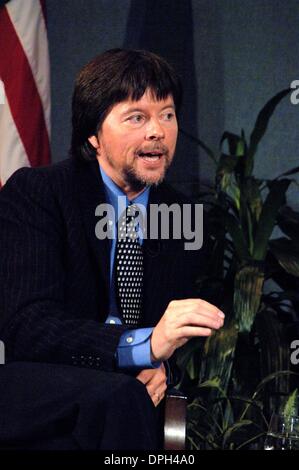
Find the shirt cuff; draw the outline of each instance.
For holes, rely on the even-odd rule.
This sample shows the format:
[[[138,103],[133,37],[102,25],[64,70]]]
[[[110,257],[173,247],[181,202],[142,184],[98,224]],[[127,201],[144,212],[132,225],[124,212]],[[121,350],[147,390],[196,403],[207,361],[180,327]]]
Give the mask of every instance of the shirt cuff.
[[[115,324],[122,325],[122,322],[119,317],[111,315],[109,315],[106,320],[105,323],[108,324]]]
[[[151,362],[151,346],[150,341],[153,328],[141,328],[133,330],[128,330],[121,335],[117,351],[117,359],[118,367],[122,369],[127,368],[140,368],[144,369],[157,368],[162,364],[158,361]]]

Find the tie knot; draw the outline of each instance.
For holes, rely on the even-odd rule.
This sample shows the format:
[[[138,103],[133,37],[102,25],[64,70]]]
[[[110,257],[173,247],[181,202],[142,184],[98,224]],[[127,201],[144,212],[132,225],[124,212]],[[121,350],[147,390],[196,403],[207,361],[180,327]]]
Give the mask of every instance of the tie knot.
[[[133,203],[134,204],[130,204],[127,208],[127,216],[134,217],[136,217],[136,211],[138,214],[139,210],[137,205]]]

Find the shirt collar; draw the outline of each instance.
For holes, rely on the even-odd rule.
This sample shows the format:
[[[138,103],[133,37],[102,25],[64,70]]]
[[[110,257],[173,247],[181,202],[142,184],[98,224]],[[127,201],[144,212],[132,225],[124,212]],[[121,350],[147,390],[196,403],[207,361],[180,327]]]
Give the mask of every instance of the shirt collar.
[[[118,198],[120,197],[125,198],[127,208],[130,203],[134,203],[142,206],[147,207],[149,197],[150,187],[146,187],[137,197],[130,201],[127,196],[120,187],[116,185],[114,181],[108,176],[99,164],[99,167],[104,185],[107,196],[109,201],[112,205],[116,214],[118,210]]]

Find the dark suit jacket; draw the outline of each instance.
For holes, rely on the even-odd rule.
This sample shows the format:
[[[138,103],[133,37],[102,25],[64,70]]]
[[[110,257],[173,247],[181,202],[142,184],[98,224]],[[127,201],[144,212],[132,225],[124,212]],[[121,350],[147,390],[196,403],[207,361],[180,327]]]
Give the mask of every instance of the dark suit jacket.
[[[8,181],[0,193],[0,338],[6,345],[6,361],[32,361],[85,366],[110,371],[115,369],[115,353],[120,337],[126,326],[108,325],[104,324],[108,312],[109,296],[109,240],[98,240],[95,235],[95,226],[98,219],[95,215],[96,206],[105,201],[104,189],[97,162],[77,162],[71,158],[60,163],[35,169],[21,168]],[[194,283],[196,275],[205,262],[203,248],[197,252],[183,250],[183,240],[144,240],[145,287],[144,292],[142,326],[155,326],[171,300],[195,296]],[[158,188],[151,188],[149,203],[187,203],[185,199],[163,182]]]

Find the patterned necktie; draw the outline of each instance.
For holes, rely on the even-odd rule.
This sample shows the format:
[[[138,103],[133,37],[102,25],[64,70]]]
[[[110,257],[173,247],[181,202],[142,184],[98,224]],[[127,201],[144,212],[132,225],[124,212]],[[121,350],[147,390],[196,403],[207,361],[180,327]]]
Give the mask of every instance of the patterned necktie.
[[[142,305],[143,283],[143,253],[136,230],[135,224],[136,208],[139,213],[138,207],[134,204],[128,206],[126,213],[121,216],[118,226],[118,235],[115,259],[115,267],[116,295],[122,314],[125,324],[138,325],[141,314]]]

